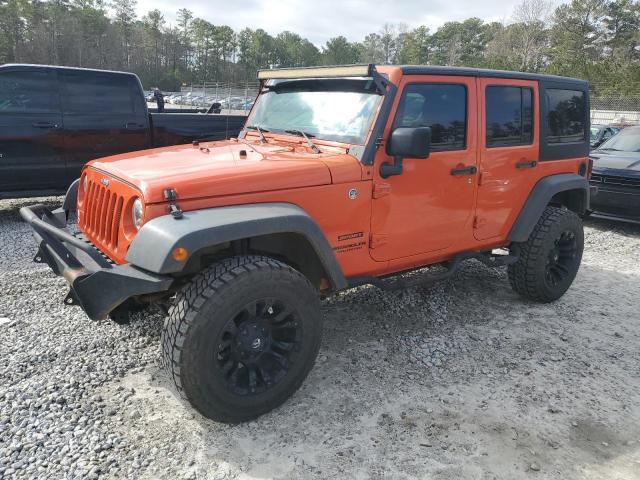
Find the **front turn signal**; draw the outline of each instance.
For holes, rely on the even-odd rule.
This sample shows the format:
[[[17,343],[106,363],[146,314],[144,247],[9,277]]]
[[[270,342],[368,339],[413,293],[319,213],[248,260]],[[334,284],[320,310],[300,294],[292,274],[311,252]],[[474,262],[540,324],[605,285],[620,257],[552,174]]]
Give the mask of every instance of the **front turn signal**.
[[[174,259],[174,260],[179,261],[181,262],[186,260],[188,256],[188,252],[185,248],[181,247],[178,247],[173,250],[172,255]]]

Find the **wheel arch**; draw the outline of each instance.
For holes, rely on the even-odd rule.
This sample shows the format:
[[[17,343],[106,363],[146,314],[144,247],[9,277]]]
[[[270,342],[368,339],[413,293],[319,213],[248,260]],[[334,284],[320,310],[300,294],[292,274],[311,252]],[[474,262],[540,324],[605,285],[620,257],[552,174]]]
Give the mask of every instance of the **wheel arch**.
[[[508,240],[512,242],[523,242],[528,239],[543,211],[549,205],[564,207],[580,215],[584,215],[589,205],[589,185],[587,179],[577,174],[558,174],[542,178],[535,184],[508,235]]]
[[[321,278],[327,278],[331,291],[346,289],[347,283],[331,247],[319,226],[306,212],[296,205],[285,203],[264,203],[213,208],[183,213],[181,220],[168,215],[153,219],[144,225],[132,243],[125,259],[132,264],[155,273],[178,274],[198,271],[206,260],[224,252],[239,253],[257,253],[271,256],[289,264],[303,273],[314,285],[319,286]],[[171,254],[178,246],[188,251],[188,261],[176,261]]]
[[[331,281],[329,273],[326,267],[315,249],[313,244],[307,236],[298,232],[280,232],[255,236],[247,239],[247,248],[250,254],[259,254],[275,258],[288,264],[306,276],[314,286],[320,287],[322,279],[326,278]]]
[[[553,195],[548,205],[555,206],[563,206],[577,214],[582,215],[587,211],[587,196],[584,189],[575,188],[575,189],[563,190]]]

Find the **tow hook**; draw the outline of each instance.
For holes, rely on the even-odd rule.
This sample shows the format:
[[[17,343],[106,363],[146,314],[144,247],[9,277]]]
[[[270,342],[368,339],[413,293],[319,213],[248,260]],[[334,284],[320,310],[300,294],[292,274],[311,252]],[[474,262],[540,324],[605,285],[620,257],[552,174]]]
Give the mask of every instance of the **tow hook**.
[[[177,204],[176,202],[177,196],[175,191],[172,187],[164,190],[164,194],[165,200],[169,202],[169,212],[175,219],[179,219],[183,218],[183,212]]]

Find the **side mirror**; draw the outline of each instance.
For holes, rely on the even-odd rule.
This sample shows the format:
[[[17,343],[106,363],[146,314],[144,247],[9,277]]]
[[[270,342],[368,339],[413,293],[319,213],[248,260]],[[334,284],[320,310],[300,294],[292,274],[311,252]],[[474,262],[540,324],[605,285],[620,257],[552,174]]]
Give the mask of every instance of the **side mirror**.
[[[388,150],[389,155],[413,158],[428,158],[430,151],[431,131],[431,127],[419,127],[411,128],[401,127],[392,131],[389,141]]]
[[[405,127],[399,127],[392,131],[389,140],[387,148],[387,152],[394,157],[394,164],[385,163],[380,166],[380,173],[383,179],[394,175],[398,175],[402,173],[402,161],[404,157],[415,158],[428,158],[430,151],[431,131],[431,127],[415,127],[411,128]]]

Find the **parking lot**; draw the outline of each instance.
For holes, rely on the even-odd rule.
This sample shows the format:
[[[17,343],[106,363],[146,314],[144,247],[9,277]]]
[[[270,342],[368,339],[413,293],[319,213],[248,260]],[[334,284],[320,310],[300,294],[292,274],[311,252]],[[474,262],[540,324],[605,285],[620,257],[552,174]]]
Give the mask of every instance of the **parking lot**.
[[[0,319],[0,477],[221,479],[232,478],[352,478],[507,479],[532,478],[575,479],[640,479],[640,314],[640,226],[587,219],[585,255],[578,277],[569,292],[555,304],[542,305],[524,302],[509,288],[505,273],[471,262],[448,283],[398,292],[382,292],[369,286],[346,292],[323,302],[324,340],[317,364],[299,392],[283,406],[253,422],[232,427],[204,419],[178,400],[159,366],[160,314],[147,311],[129,326],[89,321],[79,308],[62,305],[67,285],[46,267],[30,262],[36,251],[29,228],[18,219],[19,207],[36,201],[0,200]],[[53,205],[61,199],[44,199]]]

